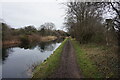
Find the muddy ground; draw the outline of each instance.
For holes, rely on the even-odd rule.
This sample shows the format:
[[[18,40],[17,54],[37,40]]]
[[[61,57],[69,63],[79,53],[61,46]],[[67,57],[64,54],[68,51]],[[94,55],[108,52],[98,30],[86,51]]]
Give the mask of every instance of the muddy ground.
[[[51,78],[82,78],[80,71],[80,69],[78,67],[76,60],[75,52],[71,42],[72,41],[68,40],[65,45],[63,49],[62,55],[61,56],[60,65],[58,69],[49,77]]]

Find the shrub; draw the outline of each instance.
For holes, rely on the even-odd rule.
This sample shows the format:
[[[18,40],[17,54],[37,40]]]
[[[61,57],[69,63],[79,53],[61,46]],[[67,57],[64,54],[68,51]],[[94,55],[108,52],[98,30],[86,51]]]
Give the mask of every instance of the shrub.
[[[24,44],[29,44],[29,40],[27,35],[21,35],[20,38],[21,43]]]

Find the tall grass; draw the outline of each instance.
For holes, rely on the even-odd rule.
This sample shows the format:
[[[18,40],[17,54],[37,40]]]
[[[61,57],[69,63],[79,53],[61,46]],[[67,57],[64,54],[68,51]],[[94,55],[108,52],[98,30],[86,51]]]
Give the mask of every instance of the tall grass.
[[[86,44],[80,44],[76,41],[71,39],[71,40],[76,52],[77,60],[79,66],[82,71],[82,72],[84,76],[84,77],[89,78],[118,78],[118,54],[117,56],[116,51],[115,49],[117,48],[112,47],[108,47],[104,45],[98,45],[94,43]]]
[[[79,67],[82,72],[82,75],[86,78],[101,78],[102,76],[102,74],[98,71],[97,67],[94,63],[94,62],[89,59],[86,54],[83,50],[82,51],[78,42],[74,40],[71,40],[74,47],[76,53],[77,61]]]

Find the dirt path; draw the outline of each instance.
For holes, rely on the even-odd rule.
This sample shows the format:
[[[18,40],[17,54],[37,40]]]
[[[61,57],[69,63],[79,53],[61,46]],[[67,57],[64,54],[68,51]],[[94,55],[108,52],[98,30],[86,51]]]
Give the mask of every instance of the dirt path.
[[[75,52],[70,40],[68,40],[65,45],[61,56],[61,59],[59,68],[56,70],[54,74],[49,77],[51,78],[81,78],[79,69],[76,62]]]

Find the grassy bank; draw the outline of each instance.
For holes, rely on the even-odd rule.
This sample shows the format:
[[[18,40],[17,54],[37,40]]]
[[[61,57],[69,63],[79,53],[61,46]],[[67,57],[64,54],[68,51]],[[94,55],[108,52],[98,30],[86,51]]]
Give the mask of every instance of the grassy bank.
[[[99,46],[95,44],[86,44],[82,45],[82,44],[80,45],[77,41],[73,40],[71,40],[76,52],[77,60],[79,66],[85,78],[117,78],[118,72],[117,74],[118,70],[117,65],[118,65],[117,60],[118,62],[117,53],[116,55],[113,49],[112,51],[112,49],[105,46],[99,45]]]
[[[65,43],[66,43],[67,39],[65,39],[62,43],[53,53],[46,61],[36,67],[33,74],[33,78],[45,78],[49,77],[52,73],[53,71],[54,73],[54,71],[59,65],[61,53]]]
[[[85,78],[98,78],[103,76],[98,72],[97,67],[98,66],[95,66],[93,62],[87,57],[85,52],[81,49],[79,43],[77,41],[73,40],[71,40],[73,45],[74,46],[77,58],[77,62],[79,67],[80,67],[81,70],[83,75],[84,75]]]

